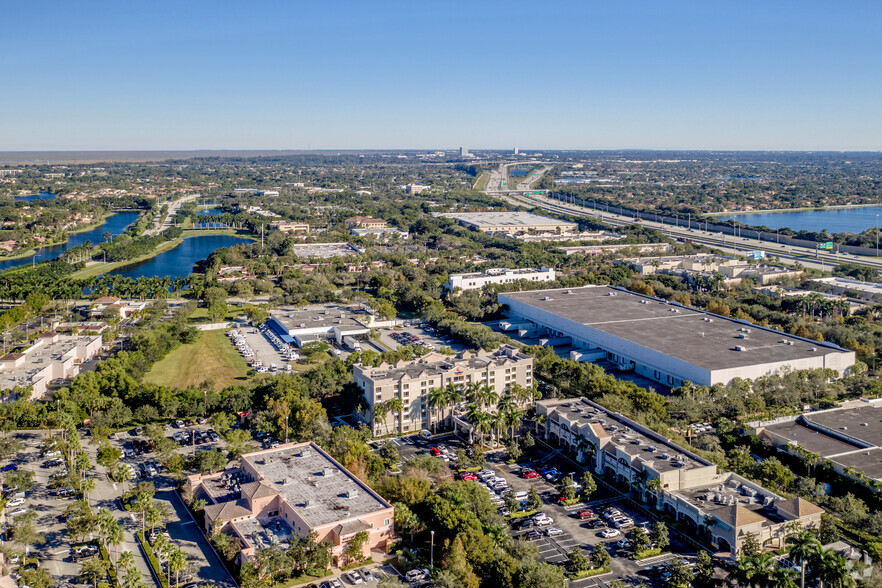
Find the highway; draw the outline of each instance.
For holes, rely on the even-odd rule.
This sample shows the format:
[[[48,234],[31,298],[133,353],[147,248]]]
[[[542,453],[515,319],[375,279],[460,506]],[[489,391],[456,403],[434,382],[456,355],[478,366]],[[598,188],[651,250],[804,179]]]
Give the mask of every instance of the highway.
[[[539,195],[526,195],[527,187],[521,189],[521,182],[516,190],[496,189],[491,191],[490,186],[502,186],[507,176],[507,166],[518,164],[505,164],[491,173],[491,180],[487,183],[486,193],[520,206],[537,207],[556,213],[582,217],[589,217],[613,227],[638,224],[657,230],[675,239],[688,239],[695,243],[711,246],[729,254],[747,256],[758,250],[765,251],[767,256],[775,256],[786,262],[799,263],[806,267],[828,271],[845,262],[858,264],[882,270],[882,260],[836,252],[820,252],[813,249],[734,236],[699,229],[697,221],[690,226],[677,227],[645,219],[636,220],[630,217],[563,202]],[[541,173],[529,178],[531,186],[541,178]],[[549,166],[542,170],[542,175],[549,170]]]
[[[162,217],[161,213],[156,217],[153,227],[145,231],[145,235],[150,235],[157,234],[174,225],[174,220],[177,212],[184,203],[199,198],[201,195],[196,194],[194,195],[189,195],[169,203],[168,213],[163,222],[160,224]]]

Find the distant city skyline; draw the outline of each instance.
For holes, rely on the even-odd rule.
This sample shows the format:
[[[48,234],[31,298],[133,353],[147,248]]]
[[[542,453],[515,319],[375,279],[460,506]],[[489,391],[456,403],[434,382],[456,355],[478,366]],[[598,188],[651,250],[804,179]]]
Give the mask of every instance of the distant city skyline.
[[[570,149],[879,151],[882,147],[882,65],[877,58],[882,6],[873,2],[832,3],[814,0],[771,2],[749,0],[729,5],[703,1],[602,3],[563,1],[545,5],[521,1],[495,2],[206,2],[111,3],[85,1],[77,3],[13,1],[3,6],[8,28],[0,38],[5,90],[0,95],[0,151],[133,150],[299,150],[486,149],[557,150]]]

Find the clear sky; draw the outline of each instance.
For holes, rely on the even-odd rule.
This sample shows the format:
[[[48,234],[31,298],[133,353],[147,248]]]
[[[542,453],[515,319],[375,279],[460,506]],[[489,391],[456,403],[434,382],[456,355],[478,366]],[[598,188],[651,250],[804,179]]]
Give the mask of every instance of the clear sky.
[[[73,1],[5,0],[0,49],[0,150],[151,149],[338,149],[430,148],[615,149],[622,148],[844,150],[879,150],[882,145],[882,1],[774,0],[723,2],[715,0],[440,1],[228,0]]]

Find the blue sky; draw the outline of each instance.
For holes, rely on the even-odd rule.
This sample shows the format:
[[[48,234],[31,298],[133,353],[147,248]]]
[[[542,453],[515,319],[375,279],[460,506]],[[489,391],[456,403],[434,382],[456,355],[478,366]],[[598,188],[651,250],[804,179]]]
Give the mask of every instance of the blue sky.
[[[879,150],[882,139],[882,3],[866,1],[642,1],[638,0],[533,2],[455,1],[183,1],[117,2],[6,0],[0,42],[0,150],[109,149],[265,149],[497,148],[518,146],[524,149],[730,149]]]

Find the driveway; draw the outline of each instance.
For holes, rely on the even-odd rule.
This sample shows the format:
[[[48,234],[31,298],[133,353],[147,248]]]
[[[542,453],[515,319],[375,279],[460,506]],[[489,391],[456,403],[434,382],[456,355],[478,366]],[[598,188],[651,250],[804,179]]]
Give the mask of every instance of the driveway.
[[[159,502],[166,502],[172,515],[166,526],[168,532],[174,544],[184,551],[189,560],[189,572],[194,574],[194,580],[210,583],[221,588],[236,588],[237,584],[194,520],[178,495],[172,489],[165,489],[156,492],[155,499]]]

